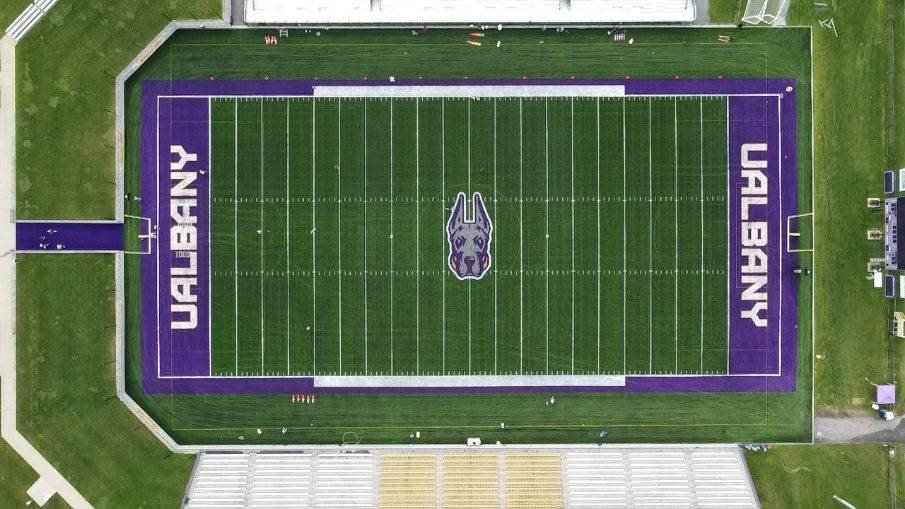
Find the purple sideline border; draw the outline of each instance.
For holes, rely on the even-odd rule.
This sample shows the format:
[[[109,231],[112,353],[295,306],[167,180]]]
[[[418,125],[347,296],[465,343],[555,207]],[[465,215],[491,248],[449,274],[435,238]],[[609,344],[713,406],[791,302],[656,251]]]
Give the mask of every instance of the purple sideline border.
[[[398,86],[458,85],[479,86],[512,85],[625,85],[625,95],[729,95],[729,160],[732,189],[730,193],[730,329],[730,375],[698,376],[625,376],[626,386],[446,387],[372,387],[316,388],[312,377],[233,378],[227,377],[209,378],[207,271],[207,235],[199,237],[199,324],[203,323],[204,334],[187,340],[185,345],[176,351],[161,343],[161,360],[170,357],[170,363],[160,372],[197,376],[201,378],[158,378],[157,335],[159,315],[142,311],[142,375],[144,391],[149,394],[276,394],[298,392],[343,393],[480,393],[585,392],[615,393],[656,392],[795,392],[797,380],[797,283],[792,271],[797,263],[796,255],[785,252],[784,217],[797,212],[797,136],[796,83],[794,79],[699,79],[665,80],[635,79],[566,80],[560,79],[501,80],[463,80],[397,81]],[[209,146],[205,128],[198,128],[199,123],[208,124],[207,95],[260,96],[312,95],[315,86],[388,85],[383,80],[272,81],[146,81],[142,83],[141,152],[143,215],[157,218],[157,155],[162,165],[169,161],[168,150],[155,153],[154,146],[166,147],[177,133],[180,143],[198,154],[198,169],[206,168]],[[752,220],[769,220],[771,273],[767,291],[770,305],[767,330],[757,330],[737,318],[740,302],[738,242],[741,228],[739,221],[741,143],[768,143],[769,211],[752,211]],[[152,255],[144,258],[141,270],[142,310],[156,310],[157,284],[156,244],[152,245]],[[198,175],[199,198],[207,199],[207,176]],[[207,204],[203,202],[198,212],[200,229],[207,226]],[[161,101],[163,105],[158,113],[159,95],[200,96]],[[161,258],[160,273],[165,274],[174,260]],[[771,376],[747,374],[778,371],[782,374]],[[783,338],[779,347],[771,339],[778,333]],[[770,97],[737,97],[742,94],[764,94]],[[158,119],[165,128],[156,131]],[[159,242],[166,241],[162,227]],[[173,337],[161,335],[162,343]],[[170,206],[162,202],[161,211]],[[174,363],[173,354],[181,357]],[[775,183],[781,181],[781,192]]]

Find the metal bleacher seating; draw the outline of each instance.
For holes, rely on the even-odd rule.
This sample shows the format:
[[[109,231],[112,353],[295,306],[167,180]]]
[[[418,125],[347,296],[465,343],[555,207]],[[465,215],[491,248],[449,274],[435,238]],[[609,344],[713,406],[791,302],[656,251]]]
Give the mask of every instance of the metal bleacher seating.
[[[378,448],[372,451],[327,449],[301,452],[200,453],[184,502],[186,508],[254,508],[317,507],[330,509],[376,507],[388,509],[449,508],[628,508],[701,507],[734,509],[758,507],[758,501],[739,447],[728,446],[632,446],[519,448],[515,447],[443,448]]]

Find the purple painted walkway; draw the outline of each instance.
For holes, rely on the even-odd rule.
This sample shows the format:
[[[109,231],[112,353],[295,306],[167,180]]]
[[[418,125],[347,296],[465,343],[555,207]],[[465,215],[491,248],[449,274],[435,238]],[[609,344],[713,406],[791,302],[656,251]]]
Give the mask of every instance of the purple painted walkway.
[[[23,252],[117,252],[124,250],[124,229],[122,223],[104,222],[16,222],[16,251]]]
[[[655,95],[728,96],[729,206],[730,212],[729,251],[729,375],[705,376],[626,376],[626,387],[316,388],[311,377],[211,377],[208,223],[209,155],[209,96],[289,96],[312,95],[317,87],[388,85],[382,81],[145,81],[142,90],[142,215],[153,218],[160,234],[142,265],[142,350],[144,391],[153,394],[246,394],[295,392],[402,393],[489,392],[747,392],[795,391],[797,378],[797,283],[792,271],[796,263],[795,254],[785,253],[785,217],[796,212],[797,183],[796,110],[796,82],[790,79],[604,80],[459,80],[396,82],[397,86],[442,85],[492,86],[497,85],[624,85],[626,96]],[[183,181],[178,200],[190,200],[191,232],[172,218],[177,199],[175,182]],[[182,282],[185,295],[178,299],[173,281]]]

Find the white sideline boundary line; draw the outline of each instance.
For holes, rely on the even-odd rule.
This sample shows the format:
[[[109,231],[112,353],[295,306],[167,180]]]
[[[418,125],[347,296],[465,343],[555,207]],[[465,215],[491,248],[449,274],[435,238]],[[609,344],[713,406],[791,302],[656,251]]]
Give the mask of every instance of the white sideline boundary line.
[[[497,85],[493,84],[479,85],[379,85],[368,86],[319,84],[313,87],[313,97],[318,98],[459,98],[467,99],[474,98],[503,98],[526,97],[536,98],[593,97],[616,97],[625,95],[625,85]]]
[[[672,95],[668,94],[658,95],[654,94],[646,95],[637,94],[630,97],[647,98],[665,98],[669,97],[676,98],[698,98],[700,101],[700,106],[701,110],[700,114],[703,118],[703,102],[704,98],[721,98],[725,100],[727,105],[727,132],[728,134],[729,118],[728,103],[730,97],[771,97],[776,98],[777,107],[781,110],[781,102],[782,94],[718,94],[712,95],[708,94],[702,95],[694,95],[676,94]],[[157,102],[159,106],[160,99],[195,98],[208,98],[209,101],[213,99],[247,99],[252,100],[257,99],[261,101],[261,107],[263,110],[263,99],[290,99],[294,98],[303,99],[312,99],[312,96],[279,95],[277,96],[266,95],[256,96],[246,96],[218,95],[214,94],[194,95],[182,95],[172,94],[170,95],[162,95],[157,98]],[[315,133],[316,129],[314,128],[315,122],[315,108],[314,103],[317,101],[313,101],[312,104],[312,181],[312,224],[315,224],[316,217],[315,213],[316,191],[314,180],[315,180],[315,158],[314,151],[316,147]],[[778,356],[779,360],[777,368],[777,372],[771,373],[738,374],[738,375],[725,374],[719,375],[709,375],[702,372],[697,374],[696,376],[758,376],[762,377],[777,376],[781,376],[782,372],[782,334],[780,330],[780,335],[778,345]],[[523,370],[523,339],[524,335],[523,324],[523,288],[520,288],[520,370]],[[545,153],[546,165],[549,166],[549,147],[547,146],[549,142],[548,109],[548,100],[550,99],[545,98]],[[522,180],[522,169],[521,167],[523,164],[521,160],[523,156],[522,151],[522,146],[523,142],[522,137],[522,105],[521,107],[522,98],[519,98],[520,106],[520,171],[520,181]],[[549,309],[546,310],[547,315],[545,321],[546,322],[545,327],[547,358],[547,369],[549,369]],[[315,367],[312,371],[312,373],[316,373],[316,331],[316,326],[312,326],[313,335],[315,339],[312,344],[313,354],[313,364]],[[313,254],[312,259],[313,275],[314,283],[312,286],[312,295],[314,296],[314,300],[316,301],[316,261]],[[444,337],[443,352],[443,369],[445,372],[445,289],[444,289],[444,307],[443,311],[444,317],[444,322],[443,333]],[[264,344],[263,329],[265,317],[262,311],[262,374],[263,372],[263,368],[264,354],[263,356]],[[703,320],[704,310],[702,305],[701,313],[702,317],[702,330],[701,339],[702,343],[701,356],[701,363],[703,363]],[[195,377],[167,376],[158,376],[162,379],[197,378]],[[623,145],[625,145],[625,115],[623,111]],[[157,346],[158,352],[158,375],[160,371],[160,361],[159,363],[160,348],[159,337]],[[649,368],[652,375],[652,350],[649,354]],[[703,214],[703,197],[701,201],[702,224],[701,228],[704,229]],[[782,137],[781,115],[780,117],[780,123],[777,127],[780,133],[780,142]],[[522,192],[522,183],[520,183],[520,208],[522,205],[523,197],[521,196]],[[547,282],[546,296],[548,309],[549,307],[549,297],[548,293],[549,289]],[[702,190],[701,191],[703,194],[703,163],[702,161],[701,173],[702,171],[701,186]],[[545,268],[546,280],[549,276],[549,267],[548,264]],[[444,168],[444,189],[445,187],[445,154],[444,156],[443,164]],[[547,180],[546,185],[549,186],[549,169],[547,166]],[[677,374],[664,374],[656,376],[682,376]],[[157,304],[159,308],[160,303],[159,284],[158,286],[158,300]],[[238,372],[237,366],[238,360],[238,350],[237,348],[236,357],[236,372]],[[703,275],[701,278],[702,293],[704,289]],[[315,234],[312,237],[312,244],[316,245]],[[236,102],[236,117],[233,122],[237,123],[237,108],[238,104]],[[623,152],[624,166],[626,165],[625,159],[628,155]],[[624,363],[625,365],[625,346],[624,344],[623,353]],[[781,162],[782,157],[780,152],[780,177],[781,175]],[[623,318],[623,329],[626,328],[625,318]],[[547,198],[547,204],[545,205],[548,210],[549,204],[549,198]],[[623,110],[625,109],[625,96],[623,99]],[[623,305],[623,316],[626,312],[625,305]],[[445,108],[443,125],[445,130]],[[649,122],[651,122],[651,111],[649,111]],[[703,133],[701,136],[701,143],[703,146]],[[701,129],[703,132],[703,121],[701,121]],[[158,335],[160,331],[160,325],[158,322]],[[623,342],[625,345],[625,334],[623,334]],[[730,318],[729,313],[727,313],[727,322]],[[520,226],[520,238],[523,233]],[[520,250],[522,246],[522,239],[520,239]],[[547,236],[545,243],[548,244],[549,240]],[[702,234],[702,245],[704,244],[703,233]],[[159,144],[159,128],[157,134]],[[625,222],[625,214],[623,214],[623,222]],[[652,338],[649,338],[649,343],[652,343]],[[159,190],[159,181],[156,184]],[[549,212],[546,219],[549,221]],[[367,350],[364,355],[367,359]],[[701,157],[703,160],[703,152],[701,152]],[[625,203],[623,200],[623,208],[625,208]],[[623,228],[623,233],[625,236],[625,228]],[[262,244],[262,257],[264,248]],[[703,246],[702,248],[702,261],[703,259]],[[676,346],[676,355],[678,355],[678,351]],[[237,151],[237,145],[233,148]],[[729,336],[727,333],[727,341],[729,340]],[[727,354],[727,366],[729,361]],[[649,110],[651,107],[651,103],[649,103]],[[263,140],[262,142],[262,153],[263,151]],[[444,154],[445,152],[445,141],[444,143]],[[444,258],[444,269],[445,267],[445,256]],[[263,280],[262,282],[262,293],[263,291]],[[574,343],[574,332],[572,340]],[[236,341],[238,341],[238,334],[236,337]],[[364,136],[366,137],[367,133],[365,131]],[[574,101],[574,97],[569,99]],[[391,200],[391,210],[392,208],[392,198]],[[311,305],[316,306],[316,302]],[[652,334],[652,329],[648,332]],[[391,116],[391,125],[392,123],[392,114]],[[159,117],[157,120],[159,126]],[[262,123],[262,132],[263,130],[263,121]],[[470,137],[470,128],[469,130],[469,139]],[[470,179],[470,170],[469,172],[469,181]],[[549,235],[548,229],[546,235]],[[444,286],[445,288],[445,277],[444,279]],[[623,294],[623,300],[626,298]],[[262,307],[265,305],[262,301]],[[314,318],[316,324],[316,315]],[[420,366],[418,366],[418,370],[420,371]],[[630,375],[634,377],[639,375]],[[469,158],[470,156],[470,148],[469,150]],[[648,157],[652,157],[651,153]],[[520,209],[520,217],[522,215]],[[625,280],[625,272],[623,276]],[[368,320],[366,316],[364,320]],[[704,371],[702,367],[700,371]],[[546,228],[549,228],[548,223]],[[550,260],[547,260],[547,265]],[[470,109],[470,102],[469,104],[469,111]],[[599,121],[599,114],[598,116],[598,123]],[[287,159],[289,156],[287,152]],[[728,173],[727,175],[727,182],[728,180]],[[649,252],[649,259],[651,255]],[[521,256],[520,258],[520,265],[521,263]],[[780,323],[782,319],[780,316]],[[289,348],[287,345],[287,352]],[[496,352],[496,345],[495,347],[495,354]],[[653,205],[649,205],[650,208]],[[523,266],[519,266],[523,269]],[[245,378],[243,376],[239,378]],[[392,98],[390,102],[392,103]],[[624,172],[626,171],[624,167]],[[651,310],[649,310],[650,315]]]
[[[599,387],[604,386],[625,387],[626,377],[621,375],[510,375],[506,376],[494,375],[461,375],[457,376],[431,375],[407,376],[314,376],[313,380],[315,388],[334,388],[349,387],[353,388],[382,387],[453,387],[469,388],[478,387],[499,387],[503,384],[508,387],[533,387],[554,386],[577,387]]]

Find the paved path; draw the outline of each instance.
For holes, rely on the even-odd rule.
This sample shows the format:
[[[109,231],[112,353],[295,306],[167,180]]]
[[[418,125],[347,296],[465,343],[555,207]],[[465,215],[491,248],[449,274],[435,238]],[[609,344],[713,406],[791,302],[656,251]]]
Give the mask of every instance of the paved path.
[[[0,382],[0,435],[40,476],[41,487],[59,493],[66,503],[75,508],[92,507],[87,501],[25,438],[16,428],[16,376],[15,271],[15,228],[12,208],[15,201],[15,59],[15,40],[5,35],[0,41],[0,119],[0,202],[5,204],[0,209]]]
[[[822,443],[856,443],[875,442],[879,443],[898,442],[905,442],[905,423],[901,417],[888,421],[883,421],[873,417],[815,417],[814,422],[814,432],[815,442]]]

